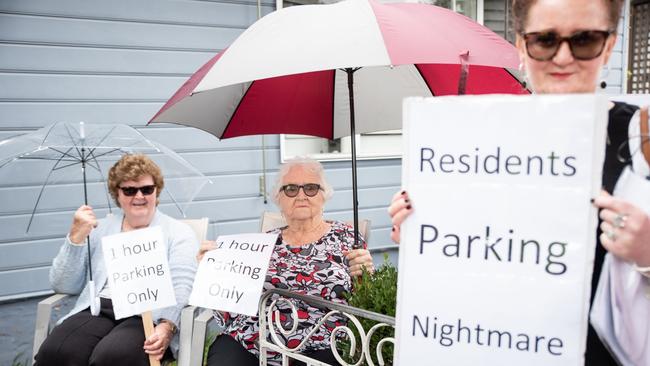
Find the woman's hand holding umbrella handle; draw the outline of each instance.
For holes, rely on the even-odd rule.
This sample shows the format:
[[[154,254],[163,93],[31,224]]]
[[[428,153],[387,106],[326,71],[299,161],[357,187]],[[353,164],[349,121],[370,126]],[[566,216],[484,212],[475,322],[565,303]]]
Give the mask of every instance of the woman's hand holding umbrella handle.
[[[370,273],[374,273],[374,266],[372,257],[367,249],[355,249],[348,252],[343,253],[349,261],[349,267],[350,273],[352,277],[357,277],[361,276],[363,272],[362,268],[364,268]]]
[[[198,254],[196,256],[197,262],[200,262],[205,254],[207,252],[211,250],[216,249],[216,241],[205,240],[201,242],[201,243]]]
[[[391,217],[392,223],[391,239],[396,243],[400,244],[400,228],[402,223],[413,211],[412,203],[409,198],[408,193],[403,190],[396,193],[393,197],[390,205],[388,209],[388,212]]]
[[[87,237],[90,233],[97,225],[97,220],[95,215],[91,207],[86,205],[82,205],[84,206],[79,207],[75,213],[73,218],[73,222],[69,234],[69,238],[72,243],[80,245],[85,243]]]

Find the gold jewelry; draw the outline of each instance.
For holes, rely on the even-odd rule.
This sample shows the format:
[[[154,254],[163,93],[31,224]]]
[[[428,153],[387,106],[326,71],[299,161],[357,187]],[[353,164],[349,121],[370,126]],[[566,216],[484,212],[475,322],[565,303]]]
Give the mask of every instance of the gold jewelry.
[[[295,244],[297,243],[301,245],[312,242],[311,237],[313,237],[314,233],[318,233],[318,238],[320,238],[322,229],[324,224],[327,224],[323,219],[319,224],[312,228],[307,231],[293,230],[288,226],[283,234],[283,238],[287,243],[291,243]]]
[[[172,321],[165,319],[160,319],[158,322],[158,324],[166,323],[170,328],[172,334],[176,334],[178,332],[178,328],[177,327]]]
[[[322,227],[325,222],[324,220],[320,220],[322,221],[317,225],[311,229],[307,230],[308,231],[293,230],[288,227],[287,228],[286,230],[291,234],[301,233],[308,234],[316,231],[322,228]]]

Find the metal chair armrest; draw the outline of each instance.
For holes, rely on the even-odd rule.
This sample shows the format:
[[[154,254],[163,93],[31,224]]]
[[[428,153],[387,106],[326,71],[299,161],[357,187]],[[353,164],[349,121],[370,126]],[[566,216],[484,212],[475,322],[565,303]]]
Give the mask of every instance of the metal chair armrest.
[[[189,366],[191,358],[192,336],[194,328],[194,320],[197,312],[202,309],[194,306],[188,305],[181,311],[179,342],[179,349],[177,361],[177,366]]]
[[[37,306],[37,311],[35,325],[33,349],[32,360],[40,348],[43,342],[49,333],[51,315],[53,306],[71,295],[65,294],[55,294],[39,302]]]
[[[201,311],[199,315],[194,320],[192,335],[192,342],[190,354],[190,366],[202,366],[206,334],[208,324],[213,318],[213,314],[212,310],[206,309],[200,309]]]

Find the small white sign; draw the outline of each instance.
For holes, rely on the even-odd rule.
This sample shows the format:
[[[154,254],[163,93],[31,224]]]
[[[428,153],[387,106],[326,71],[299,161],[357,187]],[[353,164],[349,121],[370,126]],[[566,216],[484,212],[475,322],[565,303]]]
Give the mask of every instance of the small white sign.
[[[597,211],[590,201],[600,190],[604,157],[608,102],[601,97],[582,95],[578,96],[496,96],[407,99],[404,105],[404,137],[403,184],[413,201],[415,211],[402,226],[399,262],[396,365],[580,365],[584,363],[589,295],[595,246]]]
[[[115,317],[119,319],[140,314],[147,311],[176,305],[176,299],[169,269],[166,244],[162,230],[159,226],[144,229],[126,232],[108,236],[102,238],[102,247]]]
[[[258,306],[270,259],[277,240],[277,234],[252,233],[248,234],[229,235],[221,236],[216,239],[217,248],[206,253],[200,263],[198,268],[189,302],[191,305],[253,316],[257,314]]]

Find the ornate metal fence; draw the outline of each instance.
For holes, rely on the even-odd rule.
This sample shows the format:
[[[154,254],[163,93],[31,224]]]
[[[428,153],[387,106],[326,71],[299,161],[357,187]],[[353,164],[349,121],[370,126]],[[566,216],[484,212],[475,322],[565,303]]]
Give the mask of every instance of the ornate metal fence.
[[[382,355],[382,349],[388,343],[394,344],[394,337],[388,337],[378,340],[375,349],[371,349],[371,339],[378,329],[384,327],[395,327],[395,321],[392,317],[324,300],[318,297],[298,294],[286,290],[274,289],[266,292],[260,300],[259,307],[260,335],[259,339],[260,355],[260,365],[266,366],[267,352],[272,351],[281,353],[283,366],[288,366],[291,359],[303,361],[309,366],[328,366],[328,364],[317,361],[301,354],[310,338],[327,320],[333,317],[346,319],[346,324],[338,326],[333,330],[330,339],[332,351],[339,364],[344,366],[375,365],[374,360],[381,366],[386,365]],[[298,329],[299,321],[295,304],[289,299],[296,299],[304,302],[311,306],[322,309],[325,314],[309,331],[309,336],[305,337],[297,346],[289,347],[282,340],[282,336],[288,336]],[[344,338],[349,342],[350,354],[347,363],[341,356],[337,347]],[[285,309],[290,308],[293,314],[291,324],[282,324],[279,309],[279,305]],[[378,322],[369,329],[364,330],[359,318],[372,320]],[[354,352],[358,343],[362,352]]]

